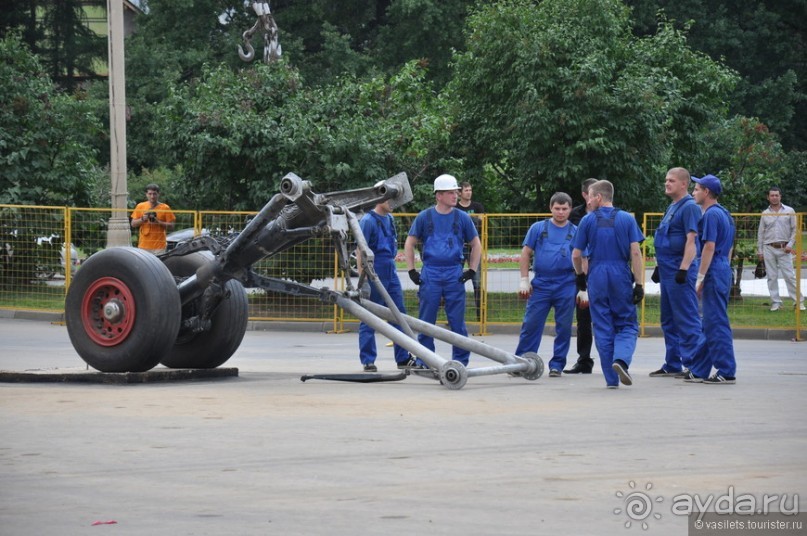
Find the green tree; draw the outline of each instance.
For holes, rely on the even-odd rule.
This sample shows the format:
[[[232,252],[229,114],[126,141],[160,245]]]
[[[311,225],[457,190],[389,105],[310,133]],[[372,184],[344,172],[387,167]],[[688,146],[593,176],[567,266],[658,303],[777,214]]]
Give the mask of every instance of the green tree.
[[[236,74],[224,67],[209,70],[200,80],[177,91],[161,106],[159,115],[163,118],[155,132],[156,143],[167,151],[165,160],[181,165],[185,178],[178,193],[191,207],[253,209],[265,203],[276,191],[280,178],[289,170],[313,181],[317,192],[366,186],[401,171],[406,171],[414,183],[423,182],[442,161],[448,139],[449,126],[444,112],[445,104],[424,80],[425,72],[415,63],[408,64],[394,77],[377,77],[363,82],[348,76],[329,86],[304,88],[296,71],[281,62],[271,65],[259,65]]]
[[[752,117],[757,117],[779,136],[785,148],[804,150],[807,146],[807,125],[799,119],[807,114],[807,66],[804,61],[807,39],[807,3],[803,0],[726,0],[719,2],[704,0],[626,0],[627,4],[633,7],[635,31],[640,35],[654,34],[659,9],[679,28],[690,27],[688,41],[692,47],[724,62],[739,73],[741,78],[731,99],[731,113]]]
[[[775,135],[770,132],[766,125],[757,119],[737,116],[714,124],[704,136],[702,153],[692,166],[692,171],[696,176],[711,173],[720,177],[725,193],[719,201],[733,212],[756,212],[767,206],[766,195],[769,187],[781,184],[786,175],[785,154]]]
[[[0,0],[0,38],[4,38],[12,33],[17,33],[21,35],[23,41],[33,50],[39,41],[43,36],[43,28],[37,24],[36,12],[38,3],[37,0]]]
[[[59,92],[38,60],[16,35],[0,40],[0,99],[4,104],[0,111],[0,203],[14,204],[70,205],[87,206],[92,204],[95,185],[99,175],[93,143],[101,128],[91,111],[92,106],[83,93],[70,95]]]
[[[87,2],[76,0],[54,0],[43,5],[44,13],[42,24],[45,29],[44,34],[45,38],[40,48],[40,52],[53,80],[63,88],[74,89],[82,79],[96,77],[94,61],[106,57],[106,40],[97,36],[86,24],[87,18],[84,6]]]
[[[243,31],[248,27],[235,28],[222,23],[228,20],[227,13],[234,17],[246,10],[241,6],[228,10],[228,5],[217,0],[151,0],[143,3],[144,11],[137,19],[137,31],[125,42],[127,102],[131,113],[127,126],[129,168],[138,173],[144,168],[154,168],[174,165],[171,161],[157,161],[156,156],[163,153],[155,145],[153,129],[158,120],[155,109],[176,88],[201,76],[205,64],[216,65],[222,64],[234,66],[240,64],[234,37],[228,32]],[[97,90],[97,95],[109,91],[104,83]]]
[[[804,178],[807,177],[807,151],[801,151],[791,150],[787,154],[784,160],[785,173],[780,186],[783,190],[785,203],[794,207],[796,211],[807,212],[807,188],[804,187]]]
[[[85,6],[91,4],[104,5],[103,1],[90,2],[85,0],[55,0],[47,1],[25,0],[0,3],[0,38],[11,32],[20,32],[24,41],[33,52],[40,56],[40,60],[53,80],[62,88],[73,89],[83,80],[95,77],[95,61],[106,56],[106,40],[97,36],[88,26]]]
[[[500,176],[499,183],[509,190],[507,210],[534,210],[545,207],[553,191],[577,191],[581,179],[589,176],[608,179],[616,184],[618,205],[637,211],[657,209],[662,199],[658,179],[669,165],[697,145],[697,137],[711,118],[725,113],[724,100],[735,78],[728,70],[687,47],[685,35],[668,25],[661,25],[657,34],[642,40],[632,37],[628,9],[618,0],[548,0],[538,3],[525,0],[512,0],[479,9],[470,17],[466,52],[456,55],[454,78],[449,88],[457,103],[456,145],[467,164],[469,176],[481,179],[489,168]]]
[[[280,27],[283,46],[309,86],[327,84],[344,75],[364,76],[378,73],[393,74],[409,61],[418,60],[429,66],[428,77],[440,87],[450,79],[450,60],[453,49],[462,49],[464,20],[470,7],[490,0],[380,0],[373,2],[353,0],[341,2],[318,0],[302,3],[289,0],[272,1],[272,8]]]
[[[785,174],[785,154],[775,136],[757,119],[736,116],[730,119],[714,123],[704,137],[704,150],[693,168],[696,175],[711,173],[719,176],[724,190],[719,202],[734,213],[737,229],[733,251],[733,260],[735,264],[735,273],[731,299],[742,300],[740,283],[744,264],[756,258],[756,232],[758,220],[757,216],[742,216],[743,213],[757,212],[766,205],[765,198],[769,187],[780,184]]]
[[[385,69],[397,69],[403,64],[415,58],[428,64],[430,76],[440,87],[451,79],[450,61],[453,50],[464,50],[464,38],[463,31],[468,13],[472,6],[491,2],[461,0],[398,0],[390,3],[385,24],[379,28],[379,37],[373,54],[379,57]]]

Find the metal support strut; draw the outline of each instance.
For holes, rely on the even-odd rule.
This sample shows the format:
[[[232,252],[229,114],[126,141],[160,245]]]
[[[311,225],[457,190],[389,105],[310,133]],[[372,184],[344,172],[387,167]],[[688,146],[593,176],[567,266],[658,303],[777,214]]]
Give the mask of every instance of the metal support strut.
[[[334,293],[336,304],[388,338],[425,362],[431,371],[433,376],[449,389],[461,389],[470,377],[499,374],[509,374],[522,377],[528,380],[535,380],[541,377],[544,371],[544,362],[535,352],[518,356],[407,315],[400,315],[400,320],[390,309],[361,298],[359,304],[342,295]],[[495,361],[500,364],[486,367],[467,368],[455,361],[446,359],[422,345],[416,339],[396,329],[386,322],[391,320],[398,322],[412,330],[429,336]]]

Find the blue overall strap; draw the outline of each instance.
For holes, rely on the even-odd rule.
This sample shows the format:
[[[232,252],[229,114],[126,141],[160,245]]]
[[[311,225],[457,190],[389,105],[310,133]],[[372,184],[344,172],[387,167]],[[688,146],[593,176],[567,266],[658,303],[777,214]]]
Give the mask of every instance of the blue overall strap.
[[[545,218],[542,223],[541,233],[539,233],[535,246],[533,249],[535,251],[539,250],[542,246],[544,241],[548,236],[550,220]],[[574,239],[573,227],[573,223],[572,225],[568,225],[569,229],[565,238],[566,242],[570,242]]]
[[[679,210],[692,203],[694,203],[694,199],[690,196],[684,198],[681,202],[671,205],[669,213],[662,220],[661,224],[664,224],[666,222],[665,232],[669,234],[669,231],[672,226],[673,220],[674,217]]]
[[[733,231],[732,234],[736,234],[736,228],[734,219],[729,210],[725,208],[725,207],[718,203],[718,204],[714,205],[718,207],[724,212],[728,220]]]
[[[528,232],[528,238],[532,238],[532,243],[524,244],[533,250],[532,261],[532,269],[536,277],[549,277],[556,276],[564,272],[573,273],[573,267],[570,256],[572,242],[575,236],[576,226],[569,221],[565,227],[566,232],[562,242],[558,243],[550,240],[547,251],[544,250],[545,242],[549,237],[554,225],[548,218],[533,225]],[[568,259],[568,266],[560,267],[558,253],[563,258]],[[564,228],[557,228],[556,233],[560,232]]]
[[[716,208],[722,211],[729,223],[730,228],[730,232],[726,235],[731,237],[731,244],[728,244],[729,250],[734,246],[734,239],[736,236],[736,229],[734,219],[730,212],[725,207],[718,203],[716,203],[707,209],[707,211]],[[716,248],[714,254],[716,256],[723,256],[728,254],[728,251],[722,251],[722,249],[718,251],[717,246],[718,246],[717,241],[715,244]],[[720,244],[721,246],[725,246],[727,244]]]
[[[426,228],[423,240],[425,244],[426,239],[434,234],[433,211],[436,211],[436,208],[432,207],[427,210],[425,215],[426,221]],[[454,215],[452,226],[452,232],[460,239],[460,243],[464,243],[464,241],[460,227],[459,220],[460,216],[457,208],[452,211]]]
[[[542,227],[541,231],[538,235],[536,243],[536,247],[533,247],[534,251],[537,251],[541,249],[544,241],[548,236],[548,230],[549,230],[548,226],[549,220],[544,220],[542,223]]]
[[[594,212],[597,222],[596,228],[615,228],[615,221],[617,213],[621,211],[621,209],[614,207],[609,218],[604,218],[598,209]],[[597,234],[595,230],[590,239],[589,252],[596,253],[596,238]],[[625,250],[625,244],[620,240],[620,236],[615,232],[615,238],[621,252]],[[626,261],[630,259],[629,255],[626,260]]]
[[[375,211],[371,211],[372,215],[375,219],[384,236],[388,237],[393,236],[397,238],[397,233],[394,218],[391,217],[391,215],[382,216],[378,215]],[[389,222],[388,226],[385,222]]]
[[[433,206],[426,211],[425,216],[426,223],[425,228],[425,232],[422,241],[425,247],[426,242],[434,233],[434,227],[432,211],[436,210]]]
[[[361,219],[360,224],[362,230],[365,234],[368,246],[374,253],[377,259],[382,257],[387,258],[393,258],[397,252],[397,235],[395,231],[394,217],[390,214],[383,216],[374,211],[370,211]]]

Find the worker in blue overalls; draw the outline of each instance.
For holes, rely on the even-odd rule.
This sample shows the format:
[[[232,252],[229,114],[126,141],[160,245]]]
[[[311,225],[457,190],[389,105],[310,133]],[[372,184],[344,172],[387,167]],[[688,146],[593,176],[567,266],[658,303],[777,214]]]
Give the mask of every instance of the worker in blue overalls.
[[[618,388],[620,382],[625,385],[632,385],[632,379],[628,371],[635,349],[638,336],[638,325],[636,306],[644,297],[642,277],[644,263],[639,244],[645,239],[633,216],[613,206],[613,184],[606,180],[600,180],[589,187],[589,202],[592,211],[582,219],[575,238],[572,258],[575,269],[578,293],[577,299],[582,302],[589,301],[595,340],[607,388]],[[583,251],[588,251],[589,266],[588,277],[583,272]]]
[[[696,184],[692,194],[696,202],[704,210],[699,226],[699,237],[701,245],[701,252],[695,290],[702,299],[703,331],[706,340],[705,351],[698,354],[684,379],[688,383],[720,384],[736,384],[736,361],[733,345],[733,336],[728,317],[728,303],[732,282],[732,272],[730,263],[735,233],[734,221],[729,212],[716,201],[722,190],[721,181],[713,175],[707,175],[701,178],[691,177]],[[715,374],[709,376],[713,366],[716,370]]]
[[[538,351],[549,311],[553,307],[555,311],[555,334],[553,356],[549,362],[549,377],[560,377],[565,366],[570,344],[576,293],[574,268],[572,262],[572,244],[577,228],[569,220],[572,204],[571,198],[567,193],[557,192],[550,199],[551,218],[532,224],[525,237],[519,262],[520,272],[519,296],[529,298],[515,354],[520,356],[525,353]],[[530,283],[528,275],[531,258],[534,277]]]
[[[369,248],[374,253],[374,269],[381,283],[401,313],[406,314],[401,283],[398,277],[395,261],[397,253],[397,234],[394,218],[391,213],[390,199],[378,204],[360,219],[360,226]],[[376,360],[377,354],[375,330],[361,321],[359,329],[359,356],[365,372],[377,372]],[[415,361],[404,348],[396,344],[394,348],[394,357],[399,369],[411,368],[415,366]],[[374,285],[370,285],[370,300],[381,305],[386,305],[383,297]],[[361,251],[357,250],[357,265],[361,275],[363,269]],[[399,329],[399,325],[390,324]]]
[[[444,174],[435,178],[434,185],[436,205],[420,212],[411,226],[404,248],[407,267],[411,281],[419,287],[419,318],[425,322],[436,323],[438,310],[443,299],[449,327],[453,332],[467,337],[465,318],[466,295],[465,283],[473,278],[479,266],[481,255],[481,243],[471,217],[464,212],[455,208],[458,200],[459,186],[454,176]],[[455,346],[452,352],[453,359],[467,366],[471,352]],[[418,243],[422,243],[422,273],[415,269],[415,248]],[[421,333],[417,336],[420,343],[434,352],[434,339]],[[466,243],[470,244],[470,254],[469,269],[463,271],[463,248]]]
[[[665,178],[665,193],[672,201],[655,233],[654,242],[657,265],[652,277],[653,281],[660,284],[661,292],[660,308],[662,329],[666,346],[665,361],[661,368],[650,373],[650,377],[683,377],[698,352],[702,351],[705,340],[702,331],[695,285],[697,274],[697,255],[699,247],[697,238],[698,224],[701,218],[701,211],[688,191],[691,182],[689,172],[685,168],[677,167],[669,170]]]

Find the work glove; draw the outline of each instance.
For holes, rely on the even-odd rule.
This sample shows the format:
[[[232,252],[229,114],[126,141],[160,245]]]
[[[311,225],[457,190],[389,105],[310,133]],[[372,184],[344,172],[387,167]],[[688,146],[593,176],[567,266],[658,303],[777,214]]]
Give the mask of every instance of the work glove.
[[[687,275],[688,271],[683,269],[679,269],[676,273],[675,278],[676,283],[681,284],[682,284],[686,283],[687,279]]]
[[[659,267],[657,265],[651,275],[651,281],[658,284],[660,281]]]
[[[521,277],[519,283],[519,290],[518,292],[520,297],[525,299],[529,297],[531,293],[531,285],[528,277]]]
[[[362,297],[362,298],[369,299],[371,295],[371,285],[370,283],[367,279],[361,286],[359,290]]]
[[[634,305],[638,304],[642,301],[644,297],[644,293],[643,286],[639,284],[635,284],[633,289],[632,296],[632,300]]]
[[[470,280],[475,276],[476,272],[475,270],[471,269],[466,269],[462,274],[458,280],[458,282],[463,283],[464,283]]]
[[[581,309],[585,309],[589,308],[589,298],[587,290],[579,290],[576,296],[576,302],[577,306]]]
[[[586,274],[582,273],[576,275],[576,287],[578,291],[583,291],[587,290],[587,287]]]
[[[411,269],[408,273],[410,279],[414,284],[419,286],[422,282],[421,275],[416,269]]]

